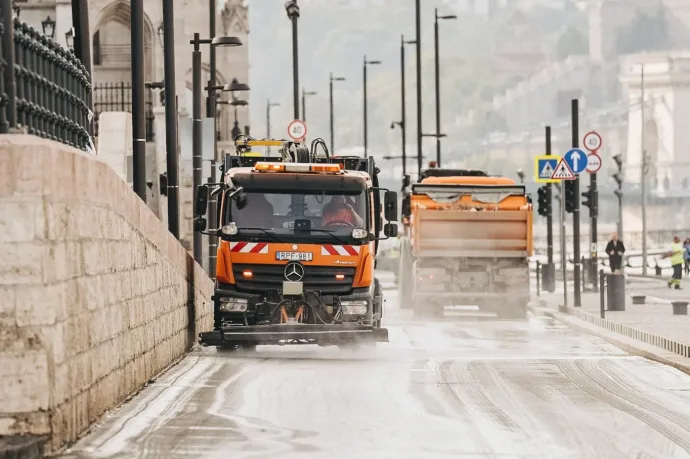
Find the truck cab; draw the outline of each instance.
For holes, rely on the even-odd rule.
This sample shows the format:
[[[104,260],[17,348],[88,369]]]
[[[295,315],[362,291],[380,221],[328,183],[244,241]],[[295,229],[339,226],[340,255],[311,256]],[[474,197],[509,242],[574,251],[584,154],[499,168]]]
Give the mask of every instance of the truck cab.
[[[219,228],[212,232],[219,237],[214,296],[214,330],[200,334],[201,344],[225,347],[238,345],[250,347],[260,344],[342,344],[387,341],[387,330],[381,327],[383,304],[381,289],[374,276],[379,240],[397,236],[397,224],[383,224],[382,214],[390,221],[396,221],[397,194],[378,187],[377,170],[373,158],[345,157],[330,157],[324,144],[324,154],[317,155],[313,144],[310,152],[304,145],[282,141],[281,156],[266,157],[246,156],[241,153],[248,142],[259,147],[272,141],[239,141],[236,155],[226,155],[222,169],[223,181],[215,187],[218,203]],[[196,225],[197,230],[205,230],[205,203],[210,189],[201,187],[197,196],[199,210]]]

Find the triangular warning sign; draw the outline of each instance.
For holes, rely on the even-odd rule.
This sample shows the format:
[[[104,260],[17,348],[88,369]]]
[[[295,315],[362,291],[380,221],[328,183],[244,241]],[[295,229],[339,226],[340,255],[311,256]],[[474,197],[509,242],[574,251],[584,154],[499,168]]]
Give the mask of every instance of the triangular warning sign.
[[[559,162],[551,178],[554,179],[575,179],[575,176],[565,160],[562,158]]]
[[[552,167],[550,162],[545,162],[543,169],[540,172],[539,177],[547,179],[552,178],[554,172],[553,167]]]

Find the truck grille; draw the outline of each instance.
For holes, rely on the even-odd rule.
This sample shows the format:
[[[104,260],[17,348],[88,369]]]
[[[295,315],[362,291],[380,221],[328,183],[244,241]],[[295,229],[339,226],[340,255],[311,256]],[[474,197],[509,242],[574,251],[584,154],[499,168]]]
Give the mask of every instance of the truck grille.
[[[303,265],[305,270],[304,281],[304,290],[309,290],[319,292],[323,294],[348,294],[352,289],[356,268],[344,268]],[[257,292],[262,292],[268,290],[282,290],[282,284],[285,280],[284,275],[285,265],[233,265],[233,272],[238,290]],[[250,278],[244,278],[242,273],[249,269],[254,275]],[[344,275],[344,280],[336,280],[337,273]]]

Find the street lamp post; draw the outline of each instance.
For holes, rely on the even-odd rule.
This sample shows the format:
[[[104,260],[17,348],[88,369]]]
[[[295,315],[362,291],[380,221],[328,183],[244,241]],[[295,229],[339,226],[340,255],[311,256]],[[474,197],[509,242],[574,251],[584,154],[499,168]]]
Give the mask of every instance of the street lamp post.
[[[199,33],[194,33],[194,38],[190,42],[194,47],[192,55],[192,67],[193,105],[192,110],[193,132],[193,184],[192,188],[194,193],[202,183],[202,159],[203,151],[201,102],[202,98],[202,73],[200,45],[205,44],[210,44],[212,49],[218,46],[242,46],[241,40],[236,37],[216,37],[212,39],[201,39]],[[193,255],[198,264],[202,265],[202,236],[200,232],[194,230],[193,237]]]
[[[417,155],[418,177],[421,177],[422,161],[422,80],[421,45],[422,44],[421,33],[421,0],[415,0],[415,17],[416,49],[416,88],[417,110]]]
[[[276,103],[272,103],[269,98],[269,100],[267,100],[266,109],[266,123],[267,139],[271,139],[271,117],[270,119],[271,111],[271,107],[275,107],[280,106],[280,103],[274,102]]]
[[[368,112],[367,79],[367,69],[368,65],[378,65],[382,63],[378,60],[368,61],[365,54],[363,62],[363,121],[364,153],[364,157],[367,158],[368,156]]]
[[[332,72],[329,76],[329,102],[330,124],[330,153],[333,154],[334,152],[334,107],[333,86],[334,81],[345,81],[345,78],[341,77],[334,77]]]
[[[133,161],[133,190],[143,202],[147,203],[146,190],[146,153],[145,149],[146,133],[145,93],[144,58],[144,15],[143,0],[131,0],[131,63],[132,93],[132,121]]]
[[[302,89],[302,122],[303,120],[306,124],[306,96],[310,96],[317,95],[317,92],[313,91],[306,91],[303,87]]]
[[[392,130],[397,124],[401,129],[401,147],[403,176],[403,186],[402,191],[404,192],[406,187],[405,185],[407,180],[406,163],[406,101],[405,56],[405,44],[415,44],[416,40],[405,40],[403,35],[401,35],[400,55],[401,75],[401,120],[398,122],[393,122],[391,126]]]
[[[436,153],[437,167],[441,168],[441,144],[440,135],[441,131],[440,110],[440,69],[439,46],[439,20],[457,19],[457,15],[448,15],[438,16],[438,10],[436,7],[435,12],[434,30],[435,50],[435,94],[436,102],[435,106],[436,112]]]
[[[211,108],[207,107],[207,112],[212,113],[214,122],[213,141],[214,144],[211,174],[210,179],[211,183],[217,183],[215,164],[217,160],[216,135],[215,123],[216,113],[217,91],[231,92],[246,91],[250,90],[249,86],[243,83],[239,83],[235,78],[231,83],[223,85],[210,85],[204,89],[209,93],[208,102],[213,104]],[[209,276],[215,280],[217,253],[217,248],[218,244],[216,235],[211,234],[209,237]],[[218,226],[217,195],[212,195],[209,200],[209,226],[215,230]],[[211,49],[215,49],[214,42],[219,46],[238,46],[233,43],[234,39],[239,40],[235,37],[218,37],[212,40]]]
[[[163,0],[163,28],[164,50],[164,77],[166,133],[166,157],[168,209],[168,224],[169,230],[175,238],[179,240],[179,205],[177,137],[177,103],[175,82],[174,25],[174,0]]]
[[[299,65],[298,42],[298,20],[300,16],[300,10],[296,0],[289,0],[285,6],[287,14],[292,23],[292,35],[293,57],[293,93],[294,115],[294,119],[296,120],[300,119],[299,110]]]

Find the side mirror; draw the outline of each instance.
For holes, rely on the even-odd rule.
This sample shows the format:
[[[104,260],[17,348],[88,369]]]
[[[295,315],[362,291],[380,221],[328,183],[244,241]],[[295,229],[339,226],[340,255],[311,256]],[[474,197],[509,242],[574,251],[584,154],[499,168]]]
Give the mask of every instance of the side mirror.
[[[391,238],[397,237],[398,233],[398,228],[397,224],[393,223],[387,223],[384,227],[384,234],[386,237]]]
[[[207,185],[202,185],[197,187],[196,194],[194,209],[194,214],[197,216],[202,216],[206,215],[208,207],[209,189]]]
[[[194,219],[194,228],[195,232],[201,232],[206,230],[207,226],[207,222],[206,218],[202,217],[198,217]]]
[[[384,213],[386,221],[397,221],[398,219],[397,197],[397,193],[392,191],[386,191],[384,199]]]

